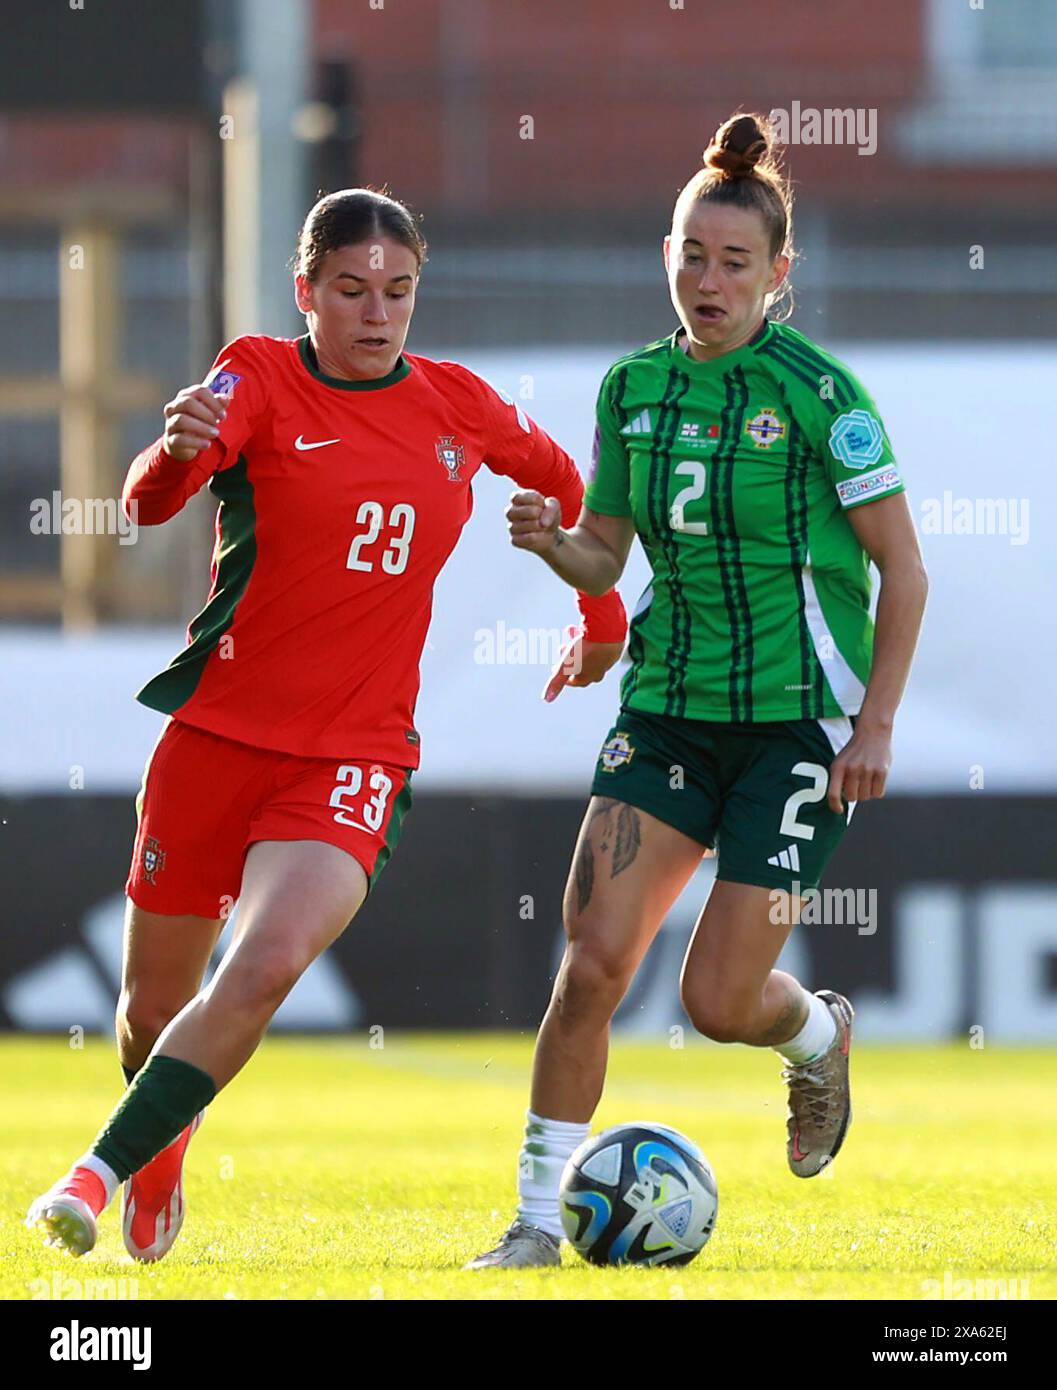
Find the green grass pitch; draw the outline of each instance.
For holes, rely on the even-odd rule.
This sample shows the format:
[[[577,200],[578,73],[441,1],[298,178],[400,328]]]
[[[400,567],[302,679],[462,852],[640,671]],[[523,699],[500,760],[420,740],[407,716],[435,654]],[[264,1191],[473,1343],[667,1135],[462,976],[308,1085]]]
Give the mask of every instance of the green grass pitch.
[[[845,1147],[828,1176],[798,1181],[785,1168],[785,1090],[773,1052],[690,1042],[681,1051],[656,1043],[618,1042],[613,1046],[607,1090],[593,1128],[649,1118],[678,1127],[702,1145],[717,1174],[721,1203],[714,1237],[693,1265],[676,1269],[594,1269],[565,1247],[561,1270],[461,1273],[462,1262],[494,1243],[512,1215],[516,1158],[526,1104],[532,1038],[524,1035],[387,1035],[380,1050],[362,1033],[335,1040],[271,1039],[213,1106],[192,1145],[184,1175],[188,1217],[175,1250],[158,1266],[136,1266],[123,1251],[117,1202],[104,1214],[97,1250],[80,1261],[50,1250],[21,1223],[27,1204],[86,1149],[120,1092],[120,1074],[111,1043],[89,1038],[79,1051],[62,1039],[0,1039],[0,1090],[5,1138],[0,1154],[3,1248],[0,1295],[7,1299],[123,1295],[145,1299],[640,1299],[923,1299],[959,1279],[1019,1281],[1012,1293],[1036,1300],[1057,1298],[1053,1101],[1057,1088],[1057,1055],[1044,1049],[856,1046],[851,1057],[855,1118]]]

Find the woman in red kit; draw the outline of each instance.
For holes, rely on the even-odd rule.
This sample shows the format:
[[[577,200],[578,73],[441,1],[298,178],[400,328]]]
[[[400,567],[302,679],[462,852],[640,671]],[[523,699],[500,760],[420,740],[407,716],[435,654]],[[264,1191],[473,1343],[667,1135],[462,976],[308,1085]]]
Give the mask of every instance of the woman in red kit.
[[[329,195],[312,208],[302,229],[294,285],[308,331],[300,340],[244,336],[223,349],[205,383],[182,391],[166,406],[164,436],[133,461],[122,496],[143,526],[166,522],[207,482],[219,502],[209,598],[188,629],[188,645],[137,697],[169,717],[146,768],[129,878],[123,985],[117,1018],[118,1047],[129,1088],[88,1153],[30,1208],[27,1224],[43,1226],[49,1242],[81,1255],[95,1244],[97,1216],[124,1181],[124,1240],[134,1259],[156,1260],[169,1251],[183,1221],[181,1162],[205,1107],[251,1058],[277,1008],[312,961],[336,940],[355,916],[399,838],[420,749],[413,718],[434,583],[471,512],[471,480],[482,465],[559,501],[566,525],[578,516],[583,488],[573,461],[519,409],[466,368],[403,353],[426,246],[407,208],[380,193],[357,189]],[[555,673],[547,694],[599,680],[620,655],[627,624],[616,591],[599,598],[579,597],[585,631],[576,659]],[[208,989],[201,980],[226,917],[239,899],[238,931]]]

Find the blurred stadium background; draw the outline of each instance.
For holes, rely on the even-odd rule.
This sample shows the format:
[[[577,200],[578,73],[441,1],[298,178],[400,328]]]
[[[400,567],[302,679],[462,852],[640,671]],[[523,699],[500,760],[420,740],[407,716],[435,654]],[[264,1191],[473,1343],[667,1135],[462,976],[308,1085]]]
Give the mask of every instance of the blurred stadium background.
[[[862,810],[825,883],[877,893],[871,924],[802,927],[785,956],[811,987],[834,983],[856,998],[863,1036],[910,1042],[963,1036],[974,1025],[1001,1042],[1057,1038],[1057,740],[1054,736],[1054,382],[1057,377],[1057,7],[1049,0],[891,0],[884,5],[772,0],[509,0],[184,0],[166,5],[49,1],[5,10],[0,123],[0,830],[0,1026],[13,1030],[109,1029],[118,976],[123,882],[134,829],[133,797],[160,718],[133,702],[134,690],[176,652],[206,593],[213,513],[208,495],[127,546],[115,535],[41,533],[32,518],[61,499],[115,499],[131,457],[160,432],[160,408],[178,387],[200,379],[220,344],[241,332],[300,334],[287,265],[299,223],[319,190],[383,182],[422,215],[430,247],[409,349],[463,361],[509,391],[582,462],[601,373],[616,356],[673,328],[659,256],[673,201],[716,125],[734,109],[860,112],[875,145],[791,143],[787,153],[798,196],[795,324],[846,359],[875,395],[905,471],[932,583],[922,643],[899,721],[889,797]],[[508,485],[486,474],[477,488],[476,514],[438,587],[419,710],[425,757],[403,843],[359,925],[304,978],[279,1017],[295,1029],[534,1027],[558,952],[561,889],[598,745],[616,709],[616,684],[539,701],[557,638],[575,611],[548,570],[508,548],[502,514]],[[677,964],[713,870],[707,860],[646,960],[618,1021],[628,1033],[663,1036],[681,1017]],[[637,556],[621,587],[630,610],[646,578]]]

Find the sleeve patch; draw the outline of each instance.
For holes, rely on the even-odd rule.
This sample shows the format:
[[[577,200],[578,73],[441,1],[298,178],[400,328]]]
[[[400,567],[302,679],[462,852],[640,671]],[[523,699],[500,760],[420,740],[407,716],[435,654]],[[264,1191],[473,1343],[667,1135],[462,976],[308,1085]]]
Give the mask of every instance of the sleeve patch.
[[[597,475],[601,451],[601,427],[596,423],[594,429],[587,482],[593,483]]]
[[[842,505],[846,507],[872,496],[890,491],[902,486],[902,481],[898,470],[893,464],[869,473],[837,482],[836,489]]]
[[[882,455],[885,443],[883,431],[878,420],[866,410],[857,408],[843,414],[834,421],[829,434],[829,444],[833,456],[847,468],[860,469],[877,463]]]
[[[215,394],[229,396],[233,395],[237,385],[242,379],[240,375],[224,370],[222,366],[215,369],[207,379],[205,383]]]

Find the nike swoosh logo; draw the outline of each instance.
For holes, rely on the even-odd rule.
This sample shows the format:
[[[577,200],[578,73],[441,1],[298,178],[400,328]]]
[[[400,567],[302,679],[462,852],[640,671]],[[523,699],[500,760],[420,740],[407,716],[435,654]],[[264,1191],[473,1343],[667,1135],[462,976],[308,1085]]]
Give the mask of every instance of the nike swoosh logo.
[[[795,1133],[792,1146],[792,1158],[796,1161],[804,1160],[808,1155],[810,1151],[805,1152],[801,1152],[799,1148],[800,1131],[798,1129]]]
[[[306,443],[300,434],[294,443],[295,449],[299,451],[308,451],[336,443],[341,442],[340,439],[331,439],[322,441]]]

